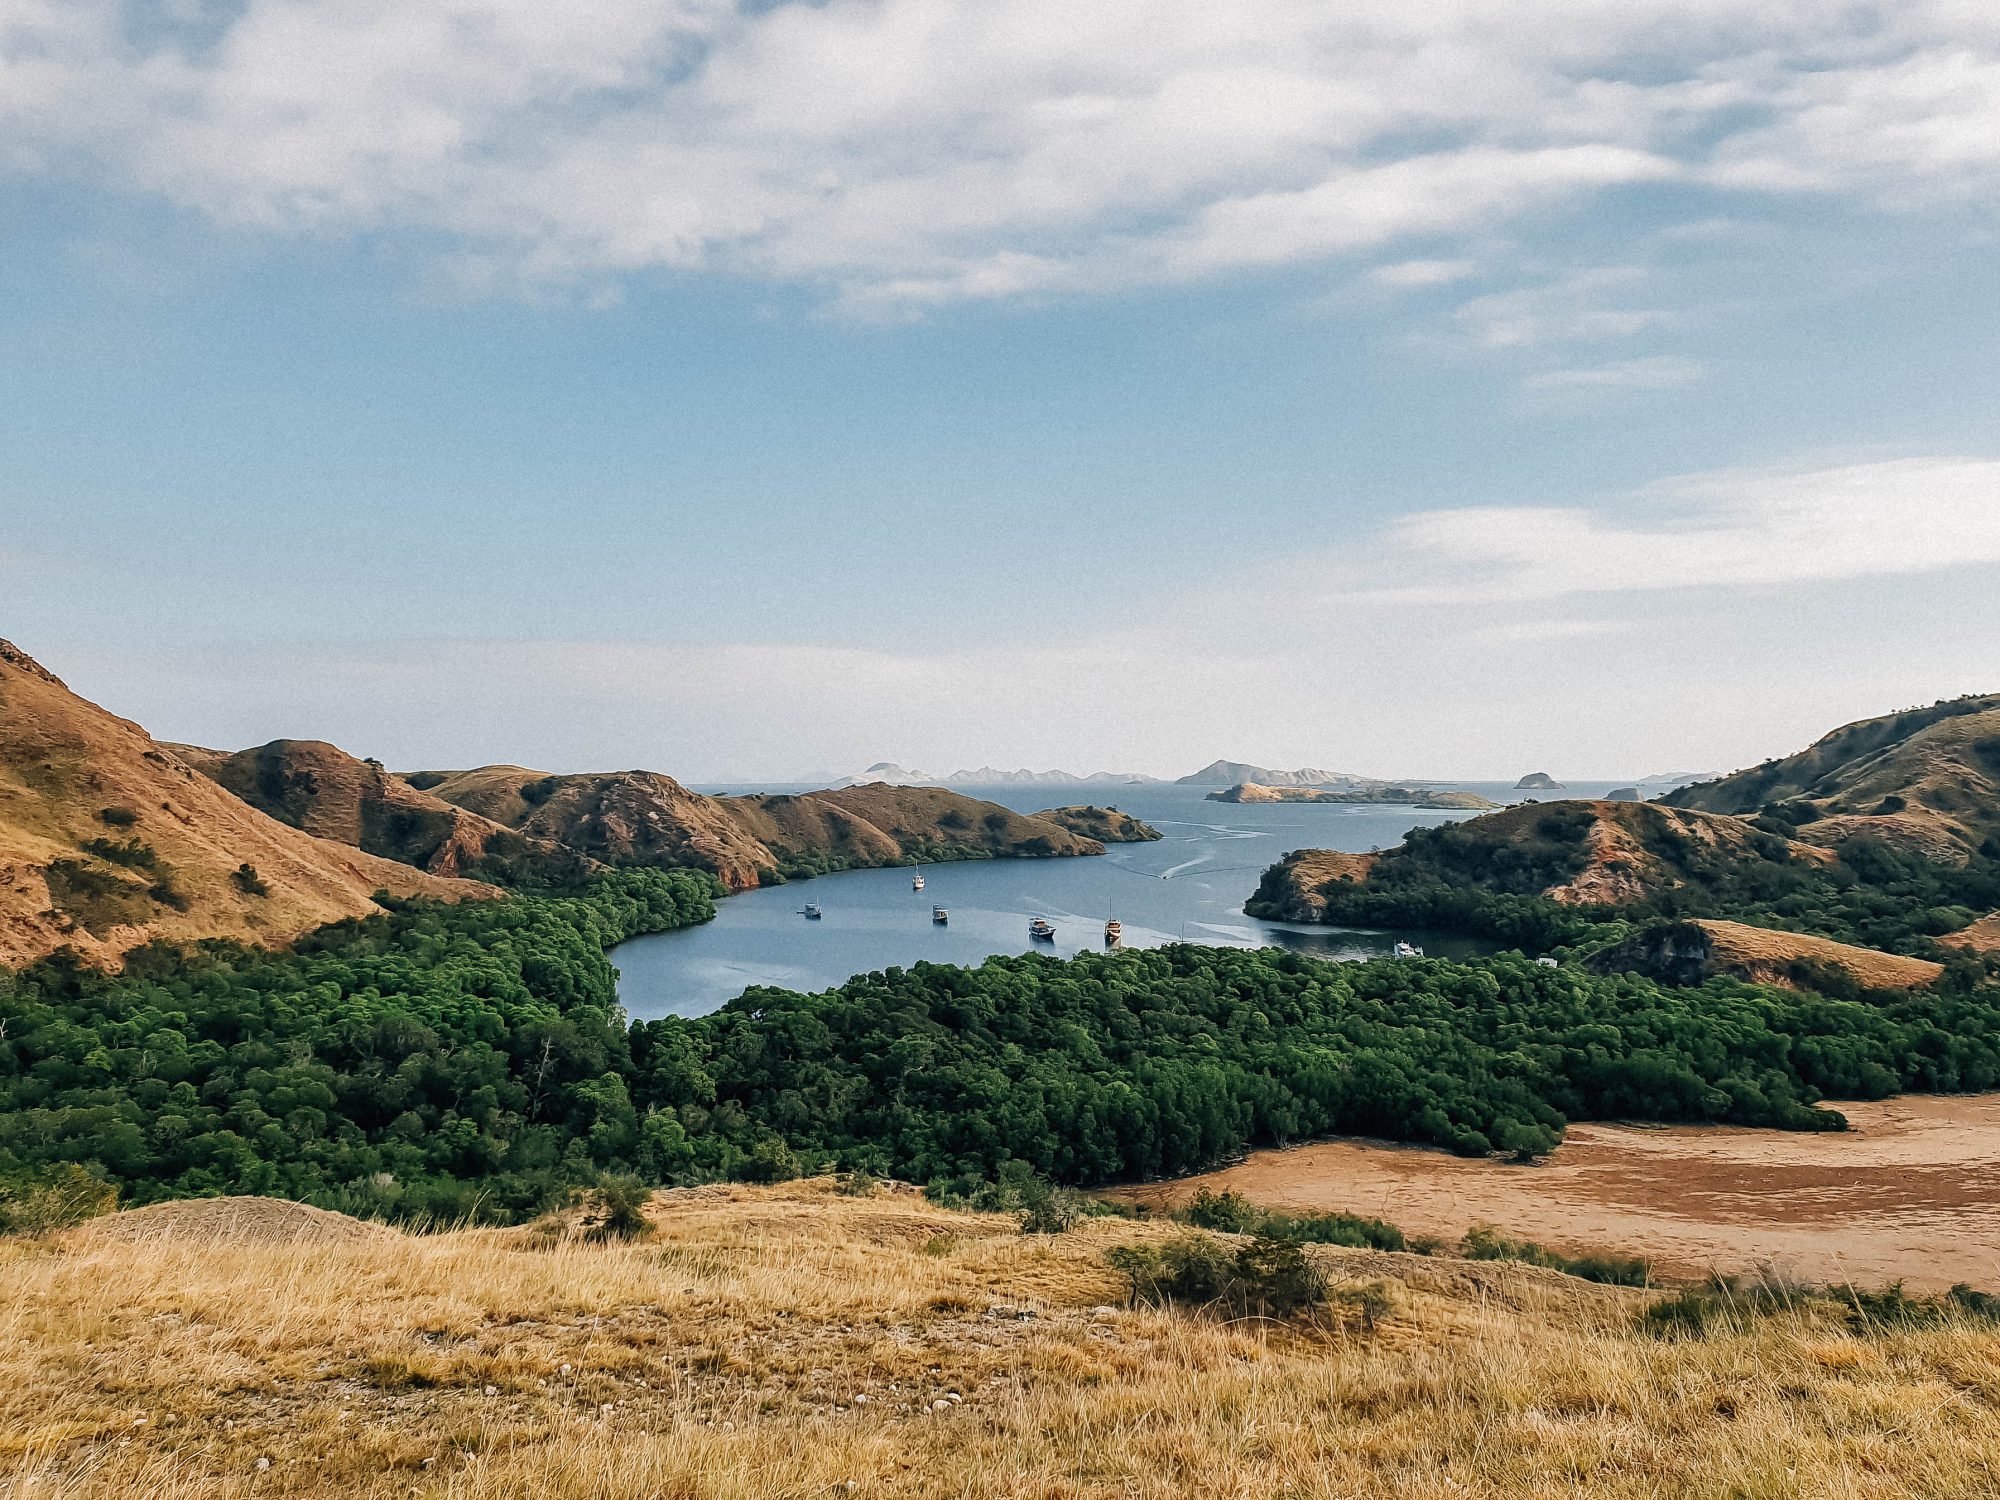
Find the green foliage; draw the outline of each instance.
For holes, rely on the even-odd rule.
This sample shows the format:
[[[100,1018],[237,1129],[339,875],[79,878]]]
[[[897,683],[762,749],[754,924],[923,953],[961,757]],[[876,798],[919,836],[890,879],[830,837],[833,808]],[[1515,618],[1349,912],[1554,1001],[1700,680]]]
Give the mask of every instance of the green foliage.
[[[80,843],[82,849],[104,860],[130,868],[150,871],[159,867],[158,853],[138,837],[120,841],[106,838],[90,838]]]
[[[269,887],[252,864],[244,861],[231,875],[231,881],[239,891],[247,895],[258,897],[268,896],[270,892]]]
[[[34,1234],[69,1227],[111,1211],[117,1204],[117,1188],[76,1163],[66,1162],[50,1167],[0,1176],[0,1233]]]
[[[1509,844],[1467,836],[1457,824],[1412,832],[1404,851],[1377,864],[1367,883],[1334,883],[1324,888],[1327,922],[1377,927],[1432,928],[1484,935],[1532,953],[1614,941],[1632,925],[1697,918],[1724,918],[1913,956],[1943,957],[1933,940],[2000,906],[2000,851],[1981,851],[1962,866],[1940,865],[1861,836],[1844,841],[1833,864],[1794,862],[1783,857],[1745,859],[1686,841],[1652,851],[1685,877],[1634,906],[1562,906],[1535,893],[1573,874],[1551,839]],[[1281,867],[1273,867],[1246,908],[1253,915],[1279,916],[1290,895]],[[1773,832],[1791,834],[1791,822],[1776,822]]]
[[[581,893],[457,904],[396,904],[390,914],[323,928],[284,953],[215,942],[184,951],[154,945],[129,954],[124,974],[107,976],[63,954],[13,975],[0,970],[0,1177],[80,1163],[134,1200],[230,1192],[278,1194],[367,1214],[449,1219],[517,1219],[609,1170],[665,1176],[690,1167],[693,1154],[677,1121],[653,1119],[630,1098],[631,1057],[605,948],[627,936],[704,920],[712,914],[712,883],[687,871],[606,874]]]
[[[1960,1283],[1938,1297],[1910,1296],[1900,1282],[1873,1291],[1850,1286],[1813,1288],[1776,1281],[1718,1277],[1654,1301],[1639,1317],[1641,1329],[1664,1339],[1715,1337],[1749,1332],[1761,1321],[1788,1314],[1832,1323],[1860,1337],[1948,1327],[1988,1327],[2000,1323],[2000,1297]]]
[[[1307,1258],[1299,1241],[1259,1236],[1235,1248],[1213,1235],[1192,1231],[1160,1245],[1128,1245],[1114,1248],[1107,1257],[1111,1265],[1127,1277],[1132,1302],[1145,1305],[1182,1304],[1215,1311],[1232,1318],[1290,1318],[1316,1311],[1327,1303],[1328,1288],[1325,1276]]]
[[[106,806],[98,812],[99,821],[109,827],[120,829],[128,829],[134,826],[139,818],[135,810],[120,806]]]
[[[602,1241],[630,1241],[650,1237],[654,1229],[644,1212],[650,1197],[650,1188],[636,1176],[620,1175],[607,1178],[588,1193],[584,1226],[588,1237]]]
[[[1555,1270],[1593,1282],[1636,1287],[1652,1284],[1651,1265],[1642,1257],[1598,1254],[1571,1257],[1534,1243],[1506,1238],[1490,1226],[1477,1226],[1466,1234],[1458,1253],[1471,1260],[1517,1261]]]
[[[1402,1230],[1382,1220],[1343,1213],[1294,1214],[1259,1208],[1233,1189],[1217,1194],[1204,1187],[1176,1217],[1195,1227],[1230,1233],[1252,1234],[1301,1242],[1397,1251],[1410,1248]]]

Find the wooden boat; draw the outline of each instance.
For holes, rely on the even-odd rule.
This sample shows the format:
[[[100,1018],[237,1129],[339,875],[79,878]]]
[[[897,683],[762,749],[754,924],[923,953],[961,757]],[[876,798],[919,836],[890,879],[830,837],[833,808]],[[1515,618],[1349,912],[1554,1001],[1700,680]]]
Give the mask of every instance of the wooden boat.
[[[934,905],[932,909],[932,921],[938,925],[947,925],[949,920],[949,911],[941,905]]]
[[[1053,942],[1057,931],[1045,918],[1038,916],[1030,920],[1028,931],[1031,940]]]
[[[1118,946],[1122,941],[1122,925],[1117,919],[1111,919],[1106,922],[1104,930],[1104,941],[1107,946]]]

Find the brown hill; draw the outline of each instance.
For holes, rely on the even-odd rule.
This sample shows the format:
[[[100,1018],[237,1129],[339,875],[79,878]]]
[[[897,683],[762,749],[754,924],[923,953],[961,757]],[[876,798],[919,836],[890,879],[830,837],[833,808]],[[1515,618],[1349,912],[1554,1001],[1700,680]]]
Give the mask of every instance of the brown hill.
[[[1405,844],[1375,856],[1355,856],[1315,850],[1297,851],[1269,870],[1247,909],[1252,915],[1308,921],[1321,919],[1326,905],[1323,889],[1331,880],[1452,886],[1512,895],[1541,896],[1569,905],[1624,905],[1722,871],[1741,871],[1761,864],[1832,863],[1836,856],[1823,848],[1775,836],[1744,819],[1664,807],[1656,803],[1571,800],[1524,804],[1463,822],[1413,831]]]
[[[1037,819],[1052,822],[1081,837],[1103,843],[1159,841],[1163,837],[1158,830],[1130,815],[1113,808],[1090,805],[1074,805],[1042,810],[1033,815]]]
[[[432,876],[286,826],[238,799],[139,728],[78,697],[19,649],[0,641],[0,964],[26,963],[67,945],[100,962],[114,962],[128,949],[149,940],[224,937],[279,943],[322,923],[376,911],[372,892],[445,898],[491,894],[491,888]]]
[[[533,838],[408,784],[372,761],[359,760],[323,741],[281,739],[231,755],[199,751],[198,769],[253,806],[292,827],[439,875],[502,879],[522,878],[569,879],[586,872],[593,862],[561,845]]]
[[[2000,694],[1957,699],[1843,726],[1796,754],[1724,777],[1674,790],[1663,800],[1674,807],[1743,815],[1765,811],[1800,826],[1799,836],[1829,846],[1856,835],[1867,835],[1930,859],[1960,863],[1981,846],[2000,849]]]
[[[1592,967],[1607,972],[1635,970],[1675,984],[1697,984],[1713,975],[1727,975],[1752,982],[1795,988],[1805,984],[1823,988],[1827,971],[1838,972],[1863,991],[1891,992],[1922,988],[1934,982],[1944,973],[1942,964],[1846,944],[1813,935],[1762,928],[1723,919],[1658,924],[1591,958]]]
[[[751,795],[716,799],[727,814],[771,851],[776,868],[787,876],[921,861],[938,862],[997,857],[1042,857],[1102,854],[1103,844],[1042,815],[1029,816],[945,789],[871,784],[791,795]]]
[[[554,775],[516,766],[494,765],[469,771],[413,773],[404,780],[420,790],[527,836],[565,846],[604,864],[706,869],[733,891],[754,887],[778,865],[771,852],[737,823],[714,798],[691,792],[668,775],[646,771]]]

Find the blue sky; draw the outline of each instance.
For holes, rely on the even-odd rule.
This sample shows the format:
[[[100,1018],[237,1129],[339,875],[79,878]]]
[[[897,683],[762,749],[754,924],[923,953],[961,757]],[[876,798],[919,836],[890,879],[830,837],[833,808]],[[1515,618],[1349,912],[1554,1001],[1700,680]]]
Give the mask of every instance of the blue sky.
[[[2000,16],[1961,0],[1878,6],[1624,3],[1245,5],[838,0],[816,6],[608,1],[576,16],[511,0],[247,0],[148,7],[0,0],[0,628],[86,692],[168,736],[228,746],[313,734],[397,764],[653,765],[698,780],[842,773],[883,756],[937,770],[984,762],[1177,773],[1216,756],[1407,775],[1622,774],[1747,763],[1857,715],[2000,684],[1999,431]]]

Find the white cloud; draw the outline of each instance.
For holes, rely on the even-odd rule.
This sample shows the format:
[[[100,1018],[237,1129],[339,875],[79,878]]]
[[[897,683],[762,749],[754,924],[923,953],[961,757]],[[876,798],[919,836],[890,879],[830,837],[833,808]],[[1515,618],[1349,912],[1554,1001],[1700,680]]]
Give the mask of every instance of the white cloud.
[[[1960,567],[2000,564],[2000,460],[1920,458],[1797,471],[1715,473],[1670,481],[1596,507],[1506,506],[1438,510],[1409,515],[1389,529],[1377,567],[1409,581],[1384,589],[1363,584],[1358,590],[1379,600],[1415,603],[1521,602],[1580,595],[1697,589],[1758,588],[1940,572]]]
[[[1561,395],[1610,390],[1665,390],[1689,385],[1700,379],[1705,369],[1698,361],[1672,356],[1653,356],[1614,361],[1598,365],[1562,368],[1535,373],[1522,380],[1523,387],[1534,394]]]
[[[1386,264],[1371,272],[1371,279],[1380,285],[1396,289],[1410,289],[1443,285],[1463,279],[1476,273],[1478,263],[1468,260],[1417,259]]]
[[[856,307],[926,303],[1211,276],[1238,268],[1381,254],[1435,270],[1465,257],[1456,239],[1630,183],[1680,178],[1764,190],[1858,192],[1886,202],[1991,189],[2000,175],[2000,33],[1989,7],[1958,0],[1838,8],[1815,0],[1438,0],[1101,1],[849,0],[747,7],[721,0],[606,0],[568,7],[537,0],[253,0],[190,22],[104,0],[0,0],[0,171],[75,175],[167,199],[220,221],[286,233],[412,232],[441,238],[467,267],[495,281],[598,279],[653,268],[695,268],[823,286]]]

